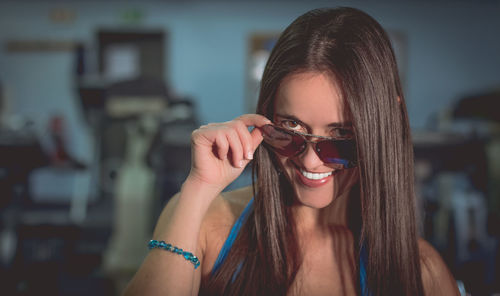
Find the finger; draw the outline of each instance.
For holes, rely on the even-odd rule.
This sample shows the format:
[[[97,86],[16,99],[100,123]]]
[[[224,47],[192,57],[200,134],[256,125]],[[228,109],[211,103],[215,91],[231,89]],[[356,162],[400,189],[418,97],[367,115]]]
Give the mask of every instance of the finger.
[[[220,133],[216,138],[215,141],[217,148],[218,159],[225,160],[227,157],[228,152],[229,148],[229,144],[224,134]]]
[[[250,133],[250,134],[252,141],[252,148],[254,152],[263,140],[263,137],[261,129],[257,128],[254,128]]]
[[[260,127],[267,124],[271,124],[270,120],[264,116],[259,114],[244,114],[235,119],[241,121],[247,126],[255,126]]]
[[[231,152],[233,165],[236,168],[240,168],[244,165],[242,161],[243,151],[242,144],[237,132],[233,129],[230,129],[226,134],[227,140],[228,140]]]
[[[252,137],[250,133],[244,123],[238,120],[235,120],[235,127],[238,134],[240,138],[244,155],[243,157],[248,160],[254,159],[253,158],[253,151],[254,153]]]

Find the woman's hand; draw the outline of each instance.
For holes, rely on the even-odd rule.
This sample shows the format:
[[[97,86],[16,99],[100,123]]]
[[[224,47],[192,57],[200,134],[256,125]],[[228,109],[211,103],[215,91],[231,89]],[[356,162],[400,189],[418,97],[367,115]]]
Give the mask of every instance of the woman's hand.
[[[192,161],[191,171],[186,181],[191,181],[215,191],[218,194],[241,174],[244,168],[253,157],[253,153],[261,142],[263,138],[259,128],[254,128],[251,132],[247,131],[249,126],[260,127],[271,122],[266,117],[256,114],[245,114],[231,121],[222,123],[213,123],[202,126],[193,132],[191,137]]]

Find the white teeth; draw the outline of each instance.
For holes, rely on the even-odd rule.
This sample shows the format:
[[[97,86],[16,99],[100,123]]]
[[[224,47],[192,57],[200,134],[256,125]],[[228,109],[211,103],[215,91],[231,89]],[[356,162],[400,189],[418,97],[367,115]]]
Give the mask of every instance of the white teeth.
[[[323,173],[313,173],[305,171],[301,169],[300,171],[304,177],[309,178],[307,179],[317,180],[322,179],[331,175],[332,173],[333,172]]]

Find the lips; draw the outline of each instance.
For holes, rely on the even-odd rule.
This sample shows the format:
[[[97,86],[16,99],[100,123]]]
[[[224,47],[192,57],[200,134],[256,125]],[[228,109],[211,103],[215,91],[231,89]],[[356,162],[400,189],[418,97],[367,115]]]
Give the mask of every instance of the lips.
[[[313,188],[322,186],[326,184],[332,177],[335,173],[335,171],[333,171],[326,173],[313,173],[309,172],[296,168],[295,167],[296,176],[299,181],[304,185],[308,187],[312,187]]]
[[[320,173],[316,173],[308,172],[304,170],[300,170],[300,171],[304,177],[305,177],[312,180],[319,180],[327,177],[331,175],[332,173],[333,172]]]

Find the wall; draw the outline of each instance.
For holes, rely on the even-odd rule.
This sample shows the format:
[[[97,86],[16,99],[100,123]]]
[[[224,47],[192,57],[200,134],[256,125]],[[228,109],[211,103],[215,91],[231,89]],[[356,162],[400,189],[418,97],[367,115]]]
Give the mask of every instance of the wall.
[[[361,8],[379,20],[386,29],[405,33],[408,41],[408,66],[406,92],[412,128],[423,129],[432,116],[466,94],[500,87],[500,1],[377,1],[276,1],[272,3],[243,1],[130,1],[124,2],[104,1],[4,1],[0,2],[0,80],[6,90],[9,101],[9,112],[32,118],[41,134],[45,131],[47,120],[53,113],[61,113],[67,116],[69,145],[74,154],[84,159],[91,159],[91,138],[78,107],[72,81],[73,57],[70,52],[50,53],[9,53],[5,51],[6,41],[12,39],[49,39],[82,41],[89,45],[94,44],[94,31],[100,27],[117,28],[131,26],[123,21],[122,14],[130,8],[143,12],[144,18],[136,27],[168,29],[169,35],[166,75],[175,92],[195,99],[202,123],[229,120],[245,112],[245,89],[246,39],[250,32],[283,30],[295,17],[310,9],[317,7],[345,5]],[[75,22],[67,25],[50,23],[48,16],[53,8],[70,8],[78,14]]]

